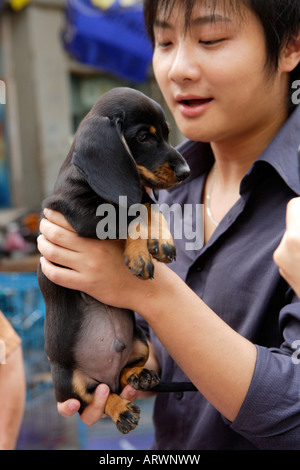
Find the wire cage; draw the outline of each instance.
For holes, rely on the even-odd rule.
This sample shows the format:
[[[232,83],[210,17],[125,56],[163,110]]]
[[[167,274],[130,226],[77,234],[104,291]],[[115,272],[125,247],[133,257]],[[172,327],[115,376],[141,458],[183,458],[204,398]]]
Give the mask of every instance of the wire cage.
[[[26,378],[26,407],[17,446],[18,449],[53,449],[63,440],[63,427],[62,418],[57,412],[56,402],[50,372],[50,365],[44,350],[44,322],[45,310],[43,298],[38,285],[36,273],[2,273],[0,277],[0,309],[22,339],[22,344]]]

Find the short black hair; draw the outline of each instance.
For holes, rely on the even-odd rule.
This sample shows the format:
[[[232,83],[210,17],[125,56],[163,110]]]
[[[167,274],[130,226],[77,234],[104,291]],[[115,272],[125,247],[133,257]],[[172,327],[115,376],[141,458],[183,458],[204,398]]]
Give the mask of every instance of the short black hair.
[[[222,2],[224,9],[229,8],[237,11],[241,11],[241,6],[246,6],[258,17],[263,27],[266,41],[267,57],[267,64],[271,69],[276,70],[281,52],[288,43],[300,33],[300,0],[209,0],[208,4],[213,9]],[[154,37],[153,26],[158,13],[162,11],[167,17],[171,12],[174,5],[178,0],[144,0],[144,15],[147,32],[154,46]],[[179,0],[182,7],[185,12],[186,27],[188,27],[189,22],[196,0]],[[299,64],[291,74],[291,82],[300,78],[300,64]],[[205,2],[208,0],[198,0]]]

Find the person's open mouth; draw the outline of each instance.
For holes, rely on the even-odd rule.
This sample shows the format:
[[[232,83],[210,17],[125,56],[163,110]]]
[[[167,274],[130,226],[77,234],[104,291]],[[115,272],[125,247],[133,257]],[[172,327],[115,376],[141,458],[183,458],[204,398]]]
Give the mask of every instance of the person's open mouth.
[[[199,98],[201,99],[183,100],[180,102],[187,106],[194,107],[200,106],[207,103],[211,101],[213,99],[209,98],[205,99],[206,98]]]
[[[179,108],[182,114],[188,117],[194,117],[199,115],[203,113],[208,107],[213,100],[213,98],[191,97],[183,97],[179,96],[175,98],[178,104],[179,104]]]

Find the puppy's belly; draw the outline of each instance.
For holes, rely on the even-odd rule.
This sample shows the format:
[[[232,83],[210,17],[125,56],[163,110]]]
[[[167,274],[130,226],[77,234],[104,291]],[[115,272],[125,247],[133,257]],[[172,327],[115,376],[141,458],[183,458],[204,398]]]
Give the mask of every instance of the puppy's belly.
[[[119,378],[120,372],[127,363],[131,354],[133,343],[134,321],[133,312],[121,309],[113,308],[98,302],[86,296],[86,303],[80,330],[74,348],[74,355],[77,367],[93,380],[109,385],[112,391],[117,392],[119,389]]]

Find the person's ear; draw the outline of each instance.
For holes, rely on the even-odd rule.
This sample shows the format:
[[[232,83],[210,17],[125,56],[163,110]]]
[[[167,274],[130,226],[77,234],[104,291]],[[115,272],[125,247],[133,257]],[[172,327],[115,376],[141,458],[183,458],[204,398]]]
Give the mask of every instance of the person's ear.
[[[286,47],[282,51],[279,62],[279,68],[282,72],[286,72],[288,73],[293,71],[297,66],[300,62],[300,31],[299,34],[290,40]]]

